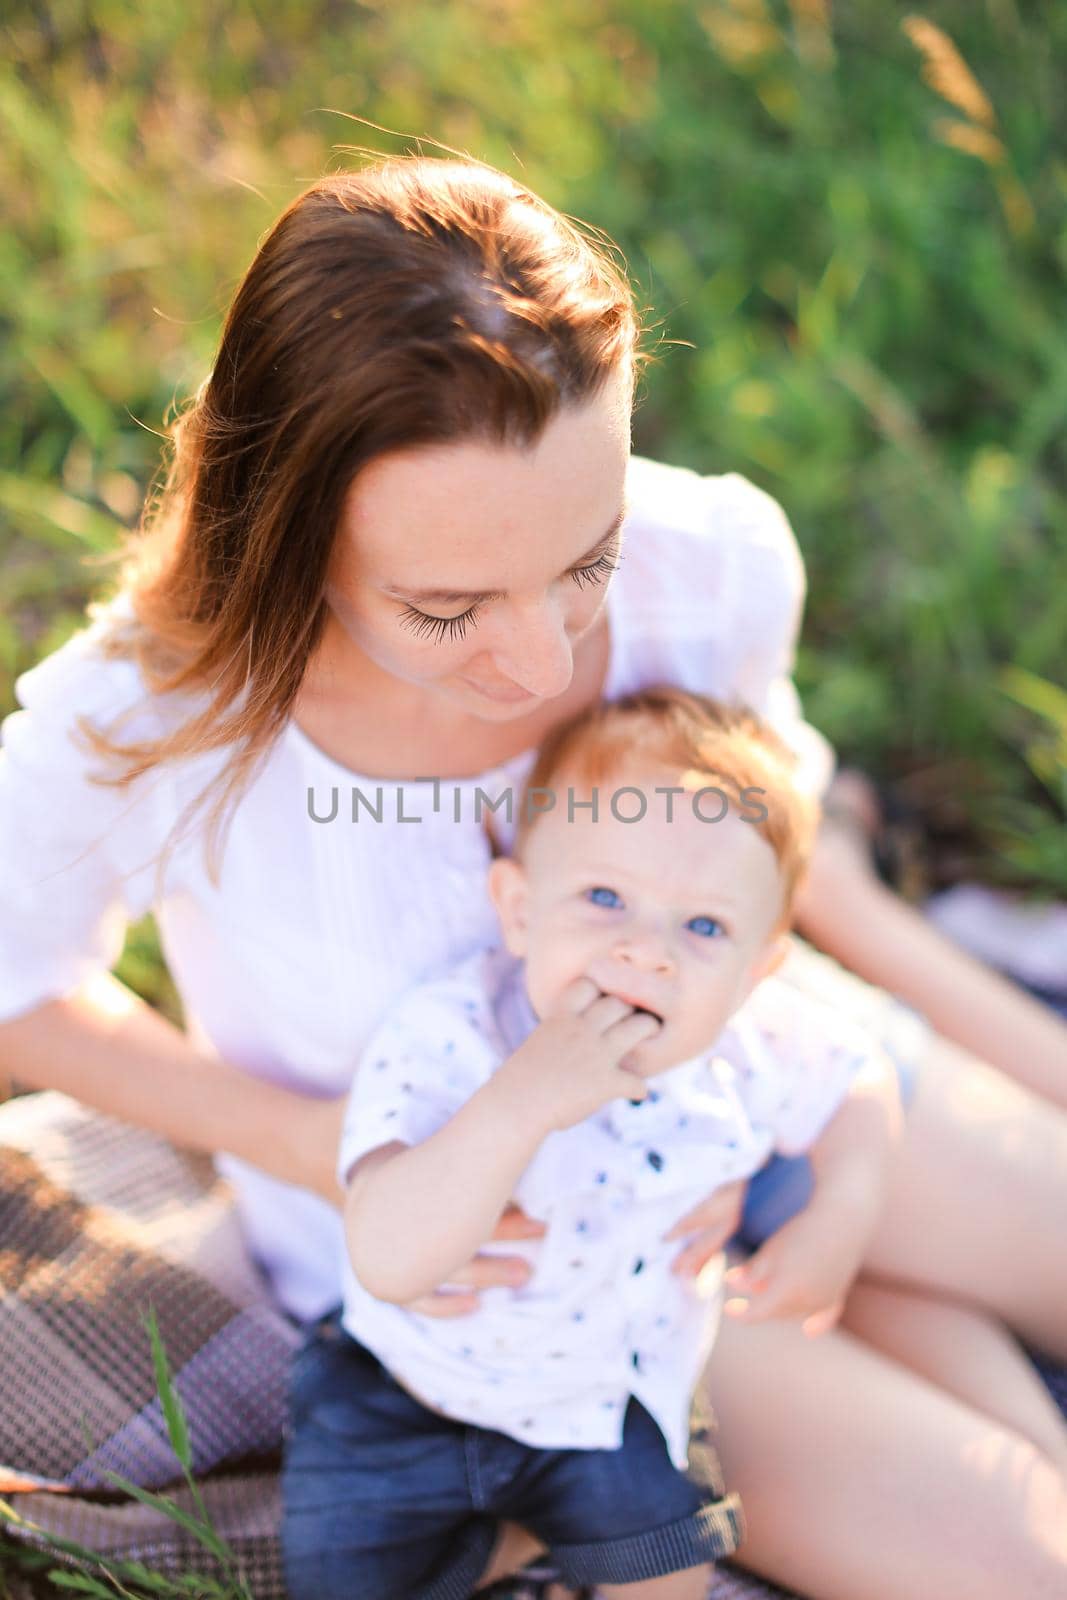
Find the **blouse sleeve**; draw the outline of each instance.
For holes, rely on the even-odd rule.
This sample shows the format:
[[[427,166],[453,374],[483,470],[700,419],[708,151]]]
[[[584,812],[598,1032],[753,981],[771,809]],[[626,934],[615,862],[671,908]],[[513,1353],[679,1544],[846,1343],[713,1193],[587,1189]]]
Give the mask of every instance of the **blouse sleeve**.
[[[89,774],[100,770],[101,758],[81,743],[77,721],[83,716],[105,729],[116,715],[146,700],[133,663],[106,659],[99,651],[95,628],[89,628],[16,680],[18,706],[0,726],[0,1022],[72,990],[93,974],[112,967],[121,952],[127,923],[146,913],[152,902],[156,858],[166,835],[163,774],[158,769],[124,788],[95,784]],[[122,725],[122,738],[144,736],[156,730],[147,702]]]
[[[689,470],[633,457],[628,477],[629,531],[625,554],[637,599],[630,620],[638,636],[661,632],[669,642],[671,676],[688,688],[741,701],[771,723],[798,757],[801,780],[812,793],[823,794],[835,765],[832,748],[822,734],[805,721],[792,677],[806,591],[805,569],[792,529],[778,502],[738,473],[703,476]]]

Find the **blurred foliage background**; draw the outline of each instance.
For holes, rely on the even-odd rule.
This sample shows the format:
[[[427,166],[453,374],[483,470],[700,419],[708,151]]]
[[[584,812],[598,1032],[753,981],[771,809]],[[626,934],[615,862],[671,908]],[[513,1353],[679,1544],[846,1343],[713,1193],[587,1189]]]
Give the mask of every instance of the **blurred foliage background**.
[[[8,0],[0,78],[0,179],[9,212],[0,257],[8,337],[0,354],[0,713],[14,705],[14,677],[79,626],[86,597],[106,586],[106,570],[92,563],[136,517],[158,462],[165,417],[206,375],[227,301],[271,219],[311,180],[360,159],[347,144],[392,154],[433,139],[504,168],[567,212],[607,231],[622,249],[658,347],[635,426],[638,450],[706,471],[739,469],[781,499],[809,562],[810,600],[798,676],[809,714],[843,754],[888,785],[889,802],[922,817],[935,884],[967,873],[1040,891],[1067,892],[1067,495],[1065,279],[1067,275],[1066,6],[1061,0],[936,0],[917,13],[871,0],[391,0],[185,0],[185,4]],[[135,930],[126,977],[169,1006],[148,929]]]

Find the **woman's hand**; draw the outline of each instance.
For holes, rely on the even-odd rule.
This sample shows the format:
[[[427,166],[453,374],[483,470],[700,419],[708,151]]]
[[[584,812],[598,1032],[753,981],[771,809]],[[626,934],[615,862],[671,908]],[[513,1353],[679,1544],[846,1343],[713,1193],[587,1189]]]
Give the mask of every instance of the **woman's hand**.
[[[479,1291],[491,1287],[520,1287],[530,1277],[531,1267],[523,1257],[489,1254],[476,1254],[466,1265],[453,1273],[448,1283],[456,1288],[445,1287],[405,1304],[405,1309],[434,1317],[452,1317],[470,1314],[480,1306]],[[491,1237],[495,1241],[541,1238],[546,1230],[545,1224],[530,1218],[515,1205],[509,1205],[502,1215]]]
[[[717,1187],[709,1197],[688,1212],[664,1236],[666,1241],[689,1236],[688,1242],[672,1263],[671,1271],[679,1275],[696,1277],[709,1260],[721,1251],[739,1227],[748,1180],[740,1179]]]

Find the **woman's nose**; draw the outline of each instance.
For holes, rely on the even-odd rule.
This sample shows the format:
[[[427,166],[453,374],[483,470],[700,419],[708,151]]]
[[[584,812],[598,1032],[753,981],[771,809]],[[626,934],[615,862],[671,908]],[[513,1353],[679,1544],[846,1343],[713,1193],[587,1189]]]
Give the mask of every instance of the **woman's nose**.
[[[522,610],[514,609],[508,617],[500,645],[492,651],[497,668],[529,693],[546,699],[561,694],[570,684],[573,672],[573,651],[559,604],[549,601]]]

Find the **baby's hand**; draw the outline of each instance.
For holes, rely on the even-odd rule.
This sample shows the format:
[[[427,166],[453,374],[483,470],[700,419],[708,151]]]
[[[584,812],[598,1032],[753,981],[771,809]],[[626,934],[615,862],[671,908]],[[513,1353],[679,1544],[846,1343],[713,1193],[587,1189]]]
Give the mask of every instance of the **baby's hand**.
[[[777,1317],[801,1319],[804,1333],[813,1338],[836,1325],[849,1290],[861,1264],[867,1243],[868,1229],[850,1226],[846,1216],[809,1207],[781,1227],[745,1262],[729,1269],[725,1275],[727,1297],[724,1314],[744,1322],[758,1322]]]
[[[561,997],[557,1013],[544,1019],[491,1079],[491,1092],[510,1095],[518,1112],[531,1118],[548,1132],[575,1125],[613,1099],[644,1100],[648,1094],[646,1081],[625,1067],[626,1054],[659,1032],[659,1020],[635,1009],[617,997],[604,994],[585,976],[570,984]]]

